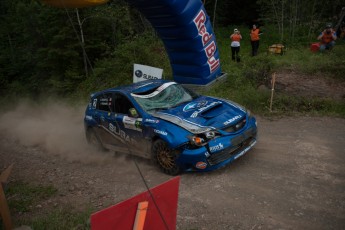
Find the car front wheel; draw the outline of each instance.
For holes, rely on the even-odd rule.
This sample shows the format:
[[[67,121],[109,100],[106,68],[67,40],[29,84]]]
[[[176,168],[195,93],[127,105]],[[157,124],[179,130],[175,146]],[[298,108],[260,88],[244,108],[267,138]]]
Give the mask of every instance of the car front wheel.
[[[159,139],[154,142],[152,148],[153,160],[156,165],[165,173],[171,175],[175,175],[179,174],[181,170],[179,166],[176,163],[177,153],[178,152],[174,150],[170,148],[169,148],[168,144],[164,141]]]

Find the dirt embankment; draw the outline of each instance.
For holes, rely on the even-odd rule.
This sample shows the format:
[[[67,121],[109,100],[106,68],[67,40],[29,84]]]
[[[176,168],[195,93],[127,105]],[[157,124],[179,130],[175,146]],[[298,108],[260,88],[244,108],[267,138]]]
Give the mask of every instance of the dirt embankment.
[[[285,71],[276,74],[276,81],[275,88],[277,92],[285,92],[289,94],[294,96],[298,96],[318,98],[325,98],[335,100],[345,100],[345,81],[336,80],[317,75],[311,75],[299,74],[295,72],[291,72]]]

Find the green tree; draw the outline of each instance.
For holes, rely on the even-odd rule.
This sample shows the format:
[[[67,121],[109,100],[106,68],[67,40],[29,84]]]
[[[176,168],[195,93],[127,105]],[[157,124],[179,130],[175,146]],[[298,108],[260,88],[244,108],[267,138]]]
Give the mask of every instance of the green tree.
[[[263,20],[269,23],[273,23],[277,26],[280,36],[280,43],[289,40],[295,41],[297,37],[306,37],[310,39],[315,39],[315,35],[319,30],[323,28],[326,22],[332,22],[334,25],[337,21],[337,16],[340,12],[340,10],[343,6],[343,2],[339,0],[332,1],[331,5],[329,1],[323,0],[293,0],[289,1],[285,0],[258,0],[257,2],[260,7],[260,13]]]
[[[75,91],[79,84],[85,80],[92,71],[94,64],[99,60],[110,57],[118,46],[129,41],[134,37],[148,29],[148,24],[135,9],[131,9],[126,2],[122,0],[112,1],[108,4],[97,7],[84,8],[77,10],[55,8],[44,4],[38,0],[1,0],[0,5],[0,83],[0,94],[14,94],[39,95],[43,93],[57,93],[61,95],[68,94]]]

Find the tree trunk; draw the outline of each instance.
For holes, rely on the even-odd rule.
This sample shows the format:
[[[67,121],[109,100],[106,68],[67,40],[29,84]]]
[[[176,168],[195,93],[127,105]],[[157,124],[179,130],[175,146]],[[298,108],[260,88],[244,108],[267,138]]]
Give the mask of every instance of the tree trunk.
[[[281,26],[279,21],[279,17],[278,14],[277,9],[273,0],[271,0],[272,7],[275,15],[277,26],[278,24],[278,32],[281,33]]]
[[[215,2],[213,16],[213,25],[212,26],[214,30],[215,27],[214,26],[216,14],[217,2],[217,0]]]
[[[283,41],[284,33],[284,1],[281,1],[281,29],[282,27],[281,32],[281,42]]]
[[[85,70],[86,77],[88,77],[88,70],[87,61],[87,57],[85,49],[85,44],[83,30],[82,24],[80,18],[78,9],[76,7],[76,12],[79,28],[80,29],[81,43],[83,55],[84,68]]]

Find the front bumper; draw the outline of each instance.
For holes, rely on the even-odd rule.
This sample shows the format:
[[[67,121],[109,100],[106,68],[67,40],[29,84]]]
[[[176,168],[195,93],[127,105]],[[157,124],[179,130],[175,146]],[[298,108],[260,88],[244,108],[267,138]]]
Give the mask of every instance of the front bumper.
[[[186,149],[181,152],[181,154],[177,160],[177,162],[181,167],[185,171],[211,171],[225,166],[247,153],[257,142],[257,128],[255,124],[241,132],[233,135],[228,135],[217,138],[211,141],[207,145],[197,149]]]

